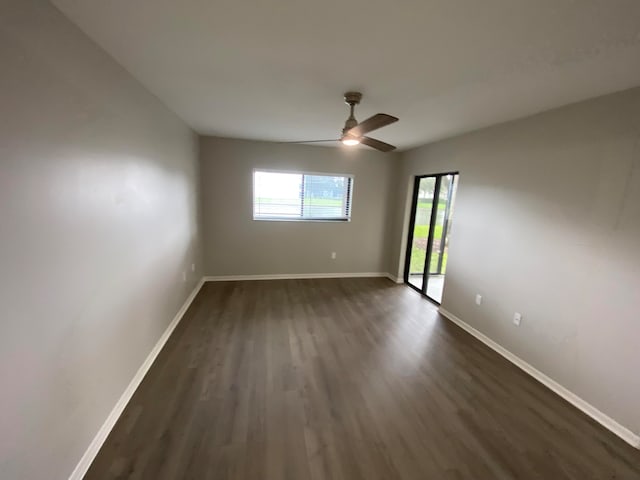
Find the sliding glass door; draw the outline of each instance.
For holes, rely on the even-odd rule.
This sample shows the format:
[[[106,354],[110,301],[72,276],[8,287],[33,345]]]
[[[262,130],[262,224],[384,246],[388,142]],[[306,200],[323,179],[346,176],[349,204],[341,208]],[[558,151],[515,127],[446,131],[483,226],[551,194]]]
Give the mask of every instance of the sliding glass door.
[[[449,173],[416,177],[415,181],[409,234],[405,267],[405,282],[437,303],[441,303],[448,258],[448,244],[451,231],[458,174],[454,172]]]
[[[422,290],[426,263],[428,234],[431,221],[432,208],[436,181],[435,177],[417,177],[414,190],[414,205],[412,217],[411,232],[411,239],[409,243],[410,254],[409,257],[409,267],[406,271],[404,280],[419,290]]]

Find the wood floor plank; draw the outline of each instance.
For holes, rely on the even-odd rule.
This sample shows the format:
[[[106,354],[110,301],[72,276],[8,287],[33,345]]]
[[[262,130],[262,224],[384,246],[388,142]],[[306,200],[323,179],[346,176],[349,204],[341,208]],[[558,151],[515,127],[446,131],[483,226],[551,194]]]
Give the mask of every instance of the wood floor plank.
[[[411,289],[380,278],[223,282],[205,284],[128,405],[84,478],[89,479],[114,479],[317,480],[528,479],[561,480],[640,479],[640,451],[635,450],[465,332],[440,316],[434,306]]]

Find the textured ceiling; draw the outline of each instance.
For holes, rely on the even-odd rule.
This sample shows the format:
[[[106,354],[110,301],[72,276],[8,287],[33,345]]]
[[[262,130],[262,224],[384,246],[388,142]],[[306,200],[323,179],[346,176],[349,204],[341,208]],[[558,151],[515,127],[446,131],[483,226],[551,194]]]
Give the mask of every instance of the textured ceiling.
[[[381,111],[400,117],[400,122],[376,132],[377,138],[406,148],[588,98],[640,85],[640,0],[272,0],[250,1],[228,0],[52,0],[57,7],[199,133],[255,139],[285,141],[336,137],[348,113],[341,97],[345,89],[363,90],[365,98],[357,113],[358,120]]]

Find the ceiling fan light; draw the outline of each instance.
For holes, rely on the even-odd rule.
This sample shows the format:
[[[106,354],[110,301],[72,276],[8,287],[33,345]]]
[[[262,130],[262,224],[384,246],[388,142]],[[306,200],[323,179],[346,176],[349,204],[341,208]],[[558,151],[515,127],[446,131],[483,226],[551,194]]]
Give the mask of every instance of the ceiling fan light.
[[[349,146],[354,146],[360,144],[360,140],[357,138],[353,138],[345,137],[341,140],[344,145]]]

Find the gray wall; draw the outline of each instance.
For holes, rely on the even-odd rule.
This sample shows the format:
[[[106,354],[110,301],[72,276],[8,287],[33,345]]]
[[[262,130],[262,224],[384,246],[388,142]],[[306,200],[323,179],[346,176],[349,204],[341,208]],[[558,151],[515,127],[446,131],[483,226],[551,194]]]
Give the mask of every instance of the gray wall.
[[[0,479],[67,479],[123,391],[202,274],[189,269],[198,256],[197,191],[197,137],[46,1],[3,0],[0,10],[0,348]],[[189,272],[183,283],[182,271]]]
[[[413,175],[460,170],[460,179],[443,304],[447,309],[636,433],[640,432],[639,318],[640,294],[640,88],[588,101],[405,152],[398,184],[396,235],[392,242],[395,272],[401,272],[409,211],[409,184]],[[516,310],[525,316],[521,327],[515,327],[511,321]],[[473,302],[476,292],[485,296],[480,308]]]
[[[398,159],[397,154],[382,154],[373,150],[323,147],[202,137],[200,145],[201,155],[201,182],[206,275],[221,275],[387,272],[388,262],[387,228],[390,209],[390,189]],[[253,221],[252,216],[252,173],[254,168],[355,174],[351,222],[287,222]],[[335,261],[329,257],[332,251],[338,253]]]

